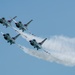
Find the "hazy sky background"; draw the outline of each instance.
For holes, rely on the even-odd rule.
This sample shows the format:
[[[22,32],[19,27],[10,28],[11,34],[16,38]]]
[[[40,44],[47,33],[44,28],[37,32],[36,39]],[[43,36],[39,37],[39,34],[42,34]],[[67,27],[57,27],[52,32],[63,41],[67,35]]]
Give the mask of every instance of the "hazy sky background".
[[[16,21],[17,21],[21,20],[23,23],[27,23],[29,20],[33,19],[33,22],[29,25],[28,29],[33,33],[38,36],[42,37],[46,37],[48,38],[52,36],[58,35],[62,35],[73,38],[75,37],[75,0],[36,0],[5,0],[0,0],[0,18],[3,17],[7,18],[5,19],[10,19],[11,17],[18,16],[16,19]],[[0,75],[75,75],[75,65],[74,67],[70,67],[60,64],[53,62],[49,62],[44,60],[38,59],[34,57],[27,54],[26,54],[15,45],[11,45],[9,44],[4,40],[2,35],[0,33]],[[12,35],[10,36],[14,36],[18,33],[15,33],[15,31],[9,27],[7,29],[0,24],[0,31],[4,32],[5,33],[9,32]],[[21,44],[27,47],[32,48],[29,43],[20,36],[16,41],[16,42]],[[13,21],[12,25],[15,27],[16,27]]]

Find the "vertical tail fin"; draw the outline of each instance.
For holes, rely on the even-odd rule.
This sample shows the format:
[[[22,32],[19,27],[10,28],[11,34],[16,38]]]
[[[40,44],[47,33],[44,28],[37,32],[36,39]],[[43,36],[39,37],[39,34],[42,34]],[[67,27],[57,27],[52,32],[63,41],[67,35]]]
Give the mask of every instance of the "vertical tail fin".
[[[11,38],[15,40],[21,35],[19,33],[18,35],[17,35],[14,37]]]
[[[48,39],[46,37],[42,42],[38,43],[41,45]]]
[[[34,20],[31,19],[28,23],[27,23],[23,25],[27,27],[27,26]]]
[[[17,16],[16,16],[11,19],[7,21],[11,23]]]

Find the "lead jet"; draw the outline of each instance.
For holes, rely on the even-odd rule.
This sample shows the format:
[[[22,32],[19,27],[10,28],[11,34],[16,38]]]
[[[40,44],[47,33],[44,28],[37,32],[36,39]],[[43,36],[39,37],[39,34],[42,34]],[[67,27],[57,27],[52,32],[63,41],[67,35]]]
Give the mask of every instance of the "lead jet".
[[[46,37],[43,41],[38,43],[35,39],[33,39],[29,41],[32,46],[35,46],[33,47],[38,49],[37,50],[42,48],[42,44],[48,39]]]
[[[15,40],[21,35],[19,34],[14,37],[11,37],[9,33],[4,34],[2,33],[5,40],[7,40],[8,43],[10,43],[10,45],[13,44],[15,44]]]
[[[21,29],[24,33],[25,29],[26,31],[28,26],[33,20],[30,20],[28,23],[24,24],[20,21],[18,22],[17,23],[14,19],[13,21],[14,21],[17,28],[19,28],[20,31]]]
[[[11,21],[12,23],[13,19],[15,19],[17,16],[13,17],[12,19],[8,20],[7,21],[4,17],[0,18],[0,23],[4,25],[2,26],[6,26],[6,28],[10,26],[11,26]]]

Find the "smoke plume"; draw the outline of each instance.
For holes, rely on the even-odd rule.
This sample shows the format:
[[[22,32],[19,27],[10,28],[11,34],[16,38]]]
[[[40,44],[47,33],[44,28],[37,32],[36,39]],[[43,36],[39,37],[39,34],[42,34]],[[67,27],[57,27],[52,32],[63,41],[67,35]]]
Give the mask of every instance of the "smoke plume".
[[[35,48],[35,50],[24,47],[25,46],[18,45],[23,51],[29,54],[38,58],[40,58],[51,62],[51,61],[66,65],[71,66],[75,66],[75,38],[71,38],[62,36],[54,36],[49,38],[43,43],[42,48],[42,50],[41,51],[37,51]],[[38,37],[31,34],[25,33],[24,31],[24,33],[19,30],[18,30],[14,28],[15,30],[16,31],[21,34],[22,37],[28,41],[34,39],[38,40],[37,41],[37,42],[41,42],[44,38]],[[49,53],[44,52],[46,51]]]

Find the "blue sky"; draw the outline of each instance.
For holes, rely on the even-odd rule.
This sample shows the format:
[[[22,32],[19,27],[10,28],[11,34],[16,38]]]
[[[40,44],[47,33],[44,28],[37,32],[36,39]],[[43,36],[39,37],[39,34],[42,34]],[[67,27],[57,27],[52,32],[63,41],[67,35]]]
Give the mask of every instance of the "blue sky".
[[[48,37],[56,35],[63,35],[65,36],[74,38],[75,36],[75,1],[73,0],[36,0],[11,0],[0,0],[0,17],[5,17],[6,19],[10,19],[10,17],[19,16],[15,19],[18,21],[20,20],[24,23],[28,22],[31,19],[33,19],[33,22],[30,24],[28,29],[33,33],[38,36],[43,37]],[[27,54],[26,54],[15,45],[10,46],[3,38],[3,37],[0,33],[0,75],[51,75],[49,74],[54,75],[75,75],[75,67],[71,67],[65,66],[61,64],[58,64],[54,62],[50,62],[39,59],[38,59]],[[10,36],[15,36],[16,34],[14,30],[10,28],[7,28],[7,29],[0,24],[0,31],[4,32],[4,33],[8,32],[12,35]],[[16,42],[26,46],[26,47],[30,47],[27,41],[26,41],[20,36],[16,41]],[[14,23],[11,24],[15,27]]]

